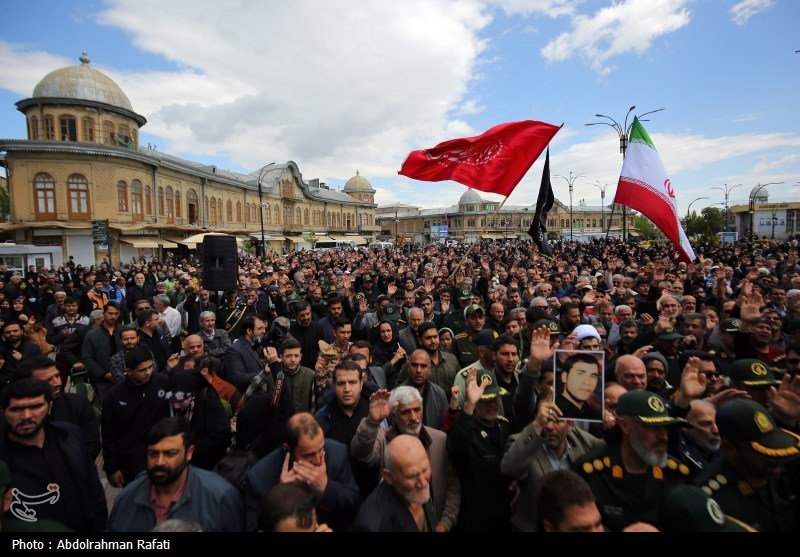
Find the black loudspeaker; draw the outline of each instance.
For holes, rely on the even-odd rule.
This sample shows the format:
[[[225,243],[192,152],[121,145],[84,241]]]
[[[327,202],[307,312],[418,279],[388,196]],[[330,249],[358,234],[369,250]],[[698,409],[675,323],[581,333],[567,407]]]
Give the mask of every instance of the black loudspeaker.
[[[222,291],[233,290],[237,289],[238,251],[236,238],[231,236],[207,235],[203,239],[202,255],[203,273],[203,287],[212,291]]]

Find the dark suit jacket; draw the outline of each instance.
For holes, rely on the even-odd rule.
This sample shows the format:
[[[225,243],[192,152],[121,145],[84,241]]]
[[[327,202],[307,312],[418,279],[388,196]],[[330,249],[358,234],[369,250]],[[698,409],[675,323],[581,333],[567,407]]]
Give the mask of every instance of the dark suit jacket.
[[[346,445],[331,439],[325,439],[324,445],[328,484],[319,501],[319,521],[330,525],[334,531],[345,531],[355,516],[362,501],[361,494],[352,472],[349,461],[349,450]],[[246,523],[248,532],[257,529],[257,513],[260,502],[280,480],[280,476],[287,449],[280,447],[259,460],[246,475],[245,488]]]
[[[223,379],[234,385],[240,392],[244,393],[247,389],[254,377],[264,369],[264,365],[247,339],[241,337],[231,344],[224,356],[223,365]]]

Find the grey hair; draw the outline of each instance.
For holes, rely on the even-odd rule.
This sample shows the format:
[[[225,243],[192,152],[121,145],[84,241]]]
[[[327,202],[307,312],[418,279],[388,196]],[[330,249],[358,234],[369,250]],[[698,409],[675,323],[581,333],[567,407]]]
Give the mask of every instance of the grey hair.
[[[154,297],[155,300],[166,306],[170,306],[171,302],[169,296],[165,294],[159,294]]]
[[[215,313],[211,311],[204,311],[200,313],[199,317],[199,321],[202,321],[210,317],[216,317]]]
[[[424,403],[422,397],[417,389],[411,386],[399,386],[392,390],[389,399],[390,406],[395,402],[404,405],[408,405],[415,401],[419,402],[420,404]],[[395,413],[397,408],[392,411]]]
[[[615,314],[619,315],[620,311],[620,310],[624,310],[626,309],[631,311],[632,312],[633,311],[631,307],[625,304],[621,304],[615,307]]]
[[[103,310],[99,309],[96,309],[91,312],[89,317],[91,321],[95,321],[94,320],[103,318]]]

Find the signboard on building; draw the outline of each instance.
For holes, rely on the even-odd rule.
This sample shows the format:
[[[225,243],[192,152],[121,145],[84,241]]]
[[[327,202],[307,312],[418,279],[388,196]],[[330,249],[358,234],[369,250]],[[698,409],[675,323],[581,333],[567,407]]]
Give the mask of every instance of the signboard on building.
[[[109,221],[107,220],[98,220],[92,221],[92,228],[93,244],[99,246],[107,246],[110,240],[109,229]],[[108,249],[102,247],[99,249]]]

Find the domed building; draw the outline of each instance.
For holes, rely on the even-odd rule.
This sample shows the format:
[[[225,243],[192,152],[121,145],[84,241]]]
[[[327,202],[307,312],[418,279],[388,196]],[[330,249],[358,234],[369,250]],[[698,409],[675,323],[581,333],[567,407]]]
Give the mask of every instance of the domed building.
[[[10,211],[0,229],[10,233],[16,244],[41,248],[35,257],[21,256],[10,266],[24,268],[29,264],[60,265],[72,255],[77,262],[87,265],[106,260],[117,266],[138,258],[164,257],[165,250],[184,255],[196,245],[185,238],[201,232],[222,232],[264,243],[264,253],[310,247],[305,239],[312,231],[318,240],[329,234],[345,235],[360,244],[372,241],[378,228],[374,223],[374,188],[357,173],[340,193],[315,180],[304,181],[296,163],[270,164],[248,174],[224,171],[214,166],[184,159],[140,145],[139,132],[148,120],[136,112],[128,96],[110,77],[93,67],[85,51],[79,58],[80,64],[51,71],[35,86],[32,96],[15,104],[27,121],[27,139],[0,139],[0,163],[7,168]],[[106,237],[95,225],[96,221],[107,221],[109,232]]]

